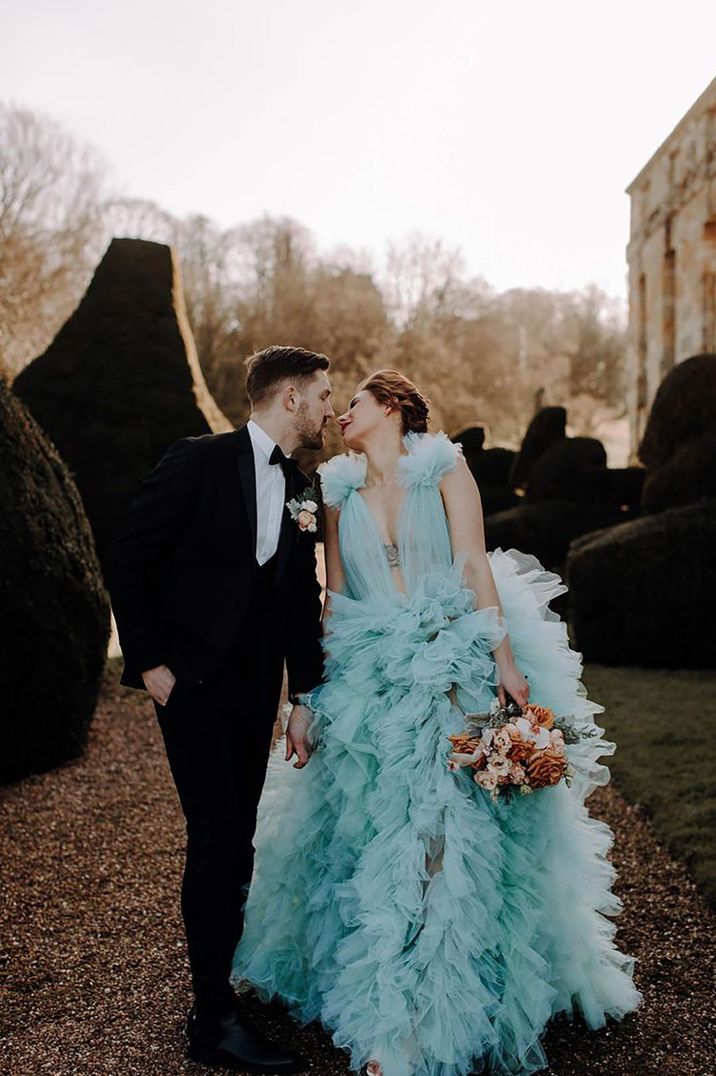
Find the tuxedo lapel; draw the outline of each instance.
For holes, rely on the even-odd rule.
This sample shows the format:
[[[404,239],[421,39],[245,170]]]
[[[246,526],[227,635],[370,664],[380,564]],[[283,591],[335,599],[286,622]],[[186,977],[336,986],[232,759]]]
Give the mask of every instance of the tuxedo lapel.
[[[276,574],[275,578],[277,584],[285,570],[293,548],[299,537],[299,531],[297,523],[292,519],[286,503],[299,494],[302,486],[297,484],[300,480],[300,474],[292,468],[288,470],[286,482],[286,492],[277,555]]]
[[[252,549],[255,555],[257,540],[257,501],[255,468],[253,450],[249,433],[247,427],[243,426],[236,431],[237,445],[237,464],[246,510],[252,538]]]

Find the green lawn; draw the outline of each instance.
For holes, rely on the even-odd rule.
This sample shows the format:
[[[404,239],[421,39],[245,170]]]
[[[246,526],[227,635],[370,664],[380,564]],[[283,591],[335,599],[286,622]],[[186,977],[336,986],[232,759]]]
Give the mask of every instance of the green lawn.
[[[584,680],[590,696],[607,709],[597,718],[617,745],[617,752],[607,761],[616,786],[631,803],[643,805],[650,817],[656,834],[674,856],[684,861],[710,903],[716,905],[716,750],[716,671],[654,670],[589,665],[585,670]]]

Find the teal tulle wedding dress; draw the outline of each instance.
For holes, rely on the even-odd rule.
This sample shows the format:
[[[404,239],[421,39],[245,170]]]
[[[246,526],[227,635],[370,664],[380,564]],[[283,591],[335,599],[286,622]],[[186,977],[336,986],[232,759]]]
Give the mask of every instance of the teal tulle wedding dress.
[[[616,950],[612,917],[622,908],[610,889],[616,873],[606,857],[614,838],[609,826],[590,817],[583,801],[592,789],[609,781],[609,770],[597,760],[615,750],[593,719],[603,709],[589,700],[580,681],[581,657],[569,648],[565,626],[547,604],[566,588],[532,556],[498,550],[489,555],[504,614],[504,624],[495,609],[478,610],[452,554],[448,525],[438,486],[443,475],[455,467],[459,448],[441,434],[407,434],[397,469],[404,490],[398,545],[405,592],[397,591],[376,524],[360,489],[365,482],[366,457],[349,453],[320,467],[325,504],[340,507],[339,540],[346,581],[345,593],[333,595],[327,638],[327,680],[310,695],[315,751],[304,770],[285,763],[283,741],[272,752],[259,812],[254,876],[247,902],[244,933],[235,955],[234,981],[251,983],[262,998],[279,997],[301,1023],[320,1019],[357,1072],[370,1058],[379,1061],[385,1076],[463,1076],[475,1072],[512,1074],[537,1072],[548,1064],[539,1038],[553,1015],[579,1013],[593,1030],[636,1009],[642,999],[633,982],[634,960]],[[507,628],[519,668],[529,679],[531,699],[594,733],[567,749],[575,774],[571,788],[562,783],[497,804],[471,780],[471,771],[448,772],[449,735],[464,731],[464,713],[488,711],[498,681],[492,653]]]

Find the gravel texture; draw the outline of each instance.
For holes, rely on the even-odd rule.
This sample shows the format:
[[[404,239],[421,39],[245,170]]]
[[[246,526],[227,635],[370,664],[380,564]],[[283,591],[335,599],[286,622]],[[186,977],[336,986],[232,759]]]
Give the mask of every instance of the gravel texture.
[[[186,1062],[183,1023],[190,996],[178,898],[183,852],[183,823],[152,710],[145,697],[117,686],[116,663],[110,664],[85,757],[60,769],[0,791],[2,848],[1,862],[0,950],[3,984],[0,1012],[0,1072],[5,1076],[171,1076],[215,1072]],[[716,919],[684,871],[655,840],[643,812],[610,787],[594,793],[589,809],[615,829],[614,861],[619,873],[616,889],[625,902],[616,943],[638,958],[636,980],[645,997],[642,1007],[623,1022],[591,1033],[579,1022],[553,1021],[544,1039],[552,1076],[702,1076],[716,1073],[716,1017],[714,1013],[714,943]],[[307,1072],[319,1076],[349,1074],[346,1058],[317,1026],[298,1029],[278,1006],[264,1007],[250,994],[241,1002],[268,1036],[282,1036],[307,1058]]]

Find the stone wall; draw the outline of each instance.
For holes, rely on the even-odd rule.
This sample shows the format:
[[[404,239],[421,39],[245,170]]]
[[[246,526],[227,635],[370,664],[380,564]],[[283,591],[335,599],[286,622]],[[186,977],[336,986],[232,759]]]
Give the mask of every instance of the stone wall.
[[[629,266],[629,402],[631,449],[634,454],[645,427],[647,414],[659,383],[672,366],[696,353],[716,351],[716,82],[715,78],[627,189],[631,199],[631,231],[627,254]]]

